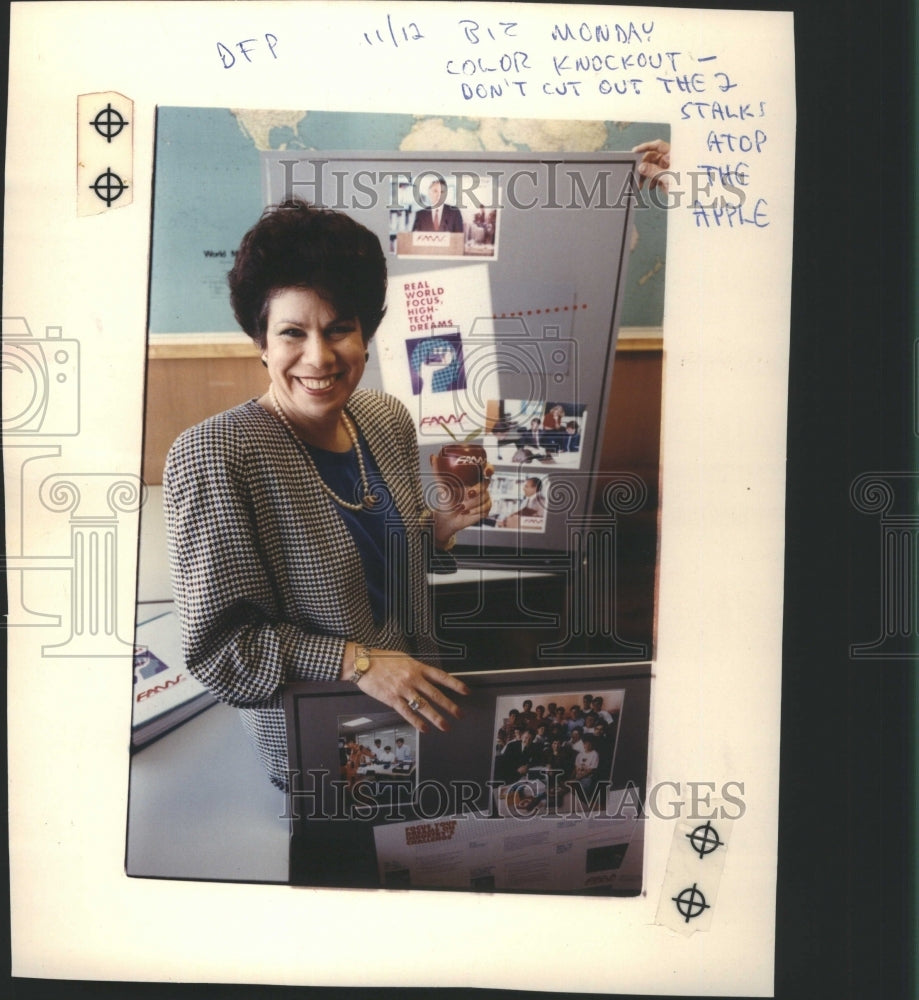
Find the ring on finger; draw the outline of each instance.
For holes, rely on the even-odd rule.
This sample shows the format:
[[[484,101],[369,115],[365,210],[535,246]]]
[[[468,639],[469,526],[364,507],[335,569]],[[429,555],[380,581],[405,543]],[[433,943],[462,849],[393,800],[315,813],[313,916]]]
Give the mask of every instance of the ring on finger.
[[[408,707],[414,712],[419,712],[426,704],[423,698],[416,696],[407,701]]]

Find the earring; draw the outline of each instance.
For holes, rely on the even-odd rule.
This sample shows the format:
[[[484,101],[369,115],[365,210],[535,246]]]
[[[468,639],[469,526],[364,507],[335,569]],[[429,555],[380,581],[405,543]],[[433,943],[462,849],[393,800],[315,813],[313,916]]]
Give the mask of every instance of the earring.
[[[261,362],[263,366],[267,368],[267,357],[264,353],[261,358]]]
[[[369,350],[368,352],[367,350],[365,353],[365,362],[369,360],[370,354]]]

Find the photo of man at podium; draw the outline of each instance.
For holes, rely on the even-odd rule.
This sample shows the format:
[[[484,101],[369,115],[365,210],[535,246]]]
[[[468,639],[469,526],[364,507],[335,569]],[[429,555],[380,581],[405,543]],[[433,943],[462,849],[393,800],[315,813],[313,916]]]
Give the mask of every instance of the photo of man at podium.
[[[415,216],[412,228],[413,232],[433,232],[464,233],[464,223],[462,215],[458,208],[452,205],[446,204],[447,190],[446,182],[438,175],[428,185],[427,196],[431,207],[420,209]]]

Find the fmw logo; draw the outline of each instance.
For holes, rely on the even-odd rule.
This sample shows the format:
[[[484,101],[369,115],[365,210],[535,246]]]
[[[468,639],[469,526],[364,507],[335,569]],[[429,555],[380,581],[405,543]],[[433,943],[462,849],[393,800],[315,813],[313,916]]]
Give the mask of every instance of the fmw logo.
[[[177,685],[181,682],[185,680],[185,675],[179,674],[173,679],[169,679],[162,684],[158,684],[153,687],[138,693],[136,700],[140,701],[164,692]]]
[[[420,427],[439,426],[445,426],[449,424],[456,424],[461,426],[467,414],[464,412],[457,416],[452,414],[444,416],[439,415],[425,416],[420,421]]]

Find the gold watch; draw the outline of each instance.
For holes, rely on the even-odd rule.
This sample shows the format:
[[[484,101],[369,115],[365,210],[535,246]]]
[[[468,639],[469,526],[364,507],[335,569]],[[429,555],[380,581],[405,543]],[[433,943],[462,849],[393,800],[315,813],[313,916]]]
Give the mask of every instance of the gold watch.
[[[358,684],[363,676],[371,668],[371,660],[370,658],[371,648],[365,645],[358,645],[353,662],[353,671],[349,679],[353,683]]]

